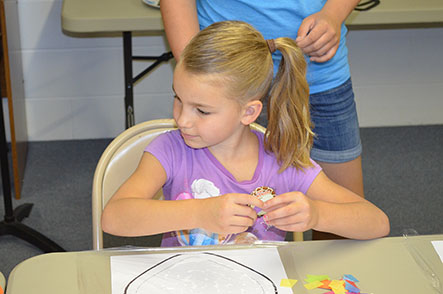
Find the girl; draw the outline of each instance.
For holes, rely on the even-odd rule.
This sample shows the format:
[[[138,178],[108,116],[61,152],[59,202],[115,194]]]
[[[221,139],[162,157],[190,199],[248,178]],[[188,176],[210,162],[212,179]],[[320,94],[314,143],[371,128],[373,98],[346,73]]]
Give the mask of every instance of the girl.
[[[174,72],[173,89],[175,93],[173,112],[178,129],[159,136],[147,147],[138,168],[109,201],[102,214],[102,226],[104,231],[115,235],[136,236],[164,233],[162,246],[197,245],[250,242],[256,240],[284,240],[287,231],[305,231],[311,229],[334,233],[348,238],[365,239],[380,237],[389,234],[389,220],[381,210],[356,194],[336,184],[327,178],[320,168],[309,156],[313,138],[309,112],[309,90],[305,78],[306,64],[303,54],[291,38],[264,40],[261,34],[248,24],[236,21],[226,21],[213,24],[197,34],[184,50]],[[269,95],[268,115],[269,123],[265,135],[250,129],[249,125],[255,121],[262,109],[262,99]],[[283,56],[276,76],[273,82],[273,66],[271,54],[278,49]],[[151,199],[162,188],[167,201]]]

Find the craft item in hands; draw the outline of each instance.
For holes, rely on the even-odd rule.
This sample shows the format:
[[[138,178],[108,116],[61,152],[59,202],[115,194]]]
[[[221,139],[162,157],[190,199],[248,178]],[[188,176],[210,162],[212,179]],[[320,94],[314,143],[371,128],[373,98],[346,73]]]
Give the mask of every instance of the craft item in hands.
[[[263,186],[259,187],[257,187],[251,194],[251,195],[256,197],[262,201],[265,202],[271,199],[276,196],[276,195],[273,189],[269,187]],[[262,210],[261,210],[256,214],[260,217],[261,217],[267,212],[265,212]],[[254,206],[251,207],[254,208]]]

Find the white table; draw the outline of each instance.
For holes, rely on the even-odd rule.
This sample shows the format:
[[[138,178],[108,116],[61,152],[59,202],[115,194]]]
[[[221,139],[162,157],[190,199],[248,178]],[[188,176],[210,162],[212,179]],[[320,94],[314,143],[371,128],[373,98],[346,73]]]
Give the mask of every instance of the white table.
[[[427,274],[411,254],[403,237],[391,237],[367,241],[339,240],[292,242],[276,246],[288,277],[299,280],[293,288],[294,293],[303,294],[313,294],[326,292],[315,290],[306,290],[303,286],[307,274],[321,275],[325,274],[334,279],[338,278],[345,274],[351,274],[361,281],[357,284],[364,293],[388,294],[397,293],[434,293]],[[158,253],[158,249],[153,249],[117,251],[113,250],[75,252],[51,253],[36,256],[24,261],[15,267],[9,276],[6,294],[68,294],[111,293],[110,256],[130,254],[145,254]],[[408,240],[420,253],[426,263],[439,279],[443,282],[443,264],[430,242],[436,240],[443,240],[443,234],[412,237]],[[223,250],[238,249],[239,247],[225,245],[216,247],[193,248],[192,250]],[[244,246],[239,249],[247,250],[254,247]],[[176,248],[174,252],[178,252],[184,248]]]

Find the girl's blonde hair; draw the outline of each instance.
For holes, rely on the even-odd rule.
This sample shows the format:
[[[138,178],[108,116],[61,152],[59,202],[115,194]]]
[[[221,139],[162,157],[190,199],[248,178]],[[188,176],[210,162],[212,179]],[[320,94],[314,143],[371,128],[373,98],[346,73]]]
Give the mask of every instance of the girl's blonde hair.
[[[273,63],[271,53],[267,43],[261,34],[250,25],[239,21],[225,21],[215,23],[200,31],[191,41],[184,50],[179,61],[188,72],[195,74],[210,74],[218,77],[215,82],[225,82],[227,94],[233,99],[238,99],[240,103],[246,103],[251,100],[256,99],[264,100],[269,94],[268,111],[268,125],[265,136],[265,146],[266,150],[274,153],[281,167],[280,172],[292,165],[300,169],[311,166],[310,154],[313,138],[309,109],[309,88],[305,78],[306,70],[306,64],[303,54],[294,41],[289,38],[278,38],[274,40],[275,48],[281,52],[282,59],[276,76],[273,81]]]

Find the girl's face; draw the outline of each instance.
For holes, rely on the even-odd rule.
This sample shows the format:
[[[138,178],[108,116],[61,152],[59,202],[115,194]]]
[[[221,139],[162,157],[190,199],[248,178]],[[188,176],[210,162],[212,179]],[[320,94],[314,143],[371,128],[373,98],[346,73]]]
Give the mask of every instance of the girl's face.
[[[213,147],[227,144],[235,138],[235,134],[239,134],[244,126],[241,122],[241,118],[243,113],[243,108],[236,100],[227,98],[222,82],[216,83],[212,75],[208,77],[204,75],[197,75],[187,72],[179,62],[175,70],[173,82],[173,89],[175,93],[173,109],[173,115],[183,138],[186,144],[193,148]]]

